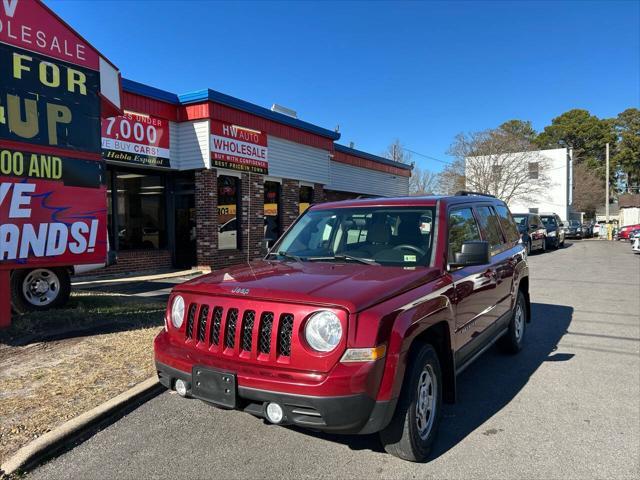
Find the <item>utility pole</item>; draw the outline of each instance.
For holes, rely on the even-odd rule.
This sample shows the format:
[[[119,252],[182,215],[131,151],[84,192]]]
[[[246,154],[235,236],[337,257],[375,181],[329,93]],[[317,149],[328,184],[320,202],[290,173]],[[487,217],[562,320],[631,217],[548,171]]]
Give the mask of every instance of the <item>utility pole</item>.
[[[609,225],[609,171],[610,167],[609,156],[609,143],[606,143],[606,201],[605,206],[606,224]]]

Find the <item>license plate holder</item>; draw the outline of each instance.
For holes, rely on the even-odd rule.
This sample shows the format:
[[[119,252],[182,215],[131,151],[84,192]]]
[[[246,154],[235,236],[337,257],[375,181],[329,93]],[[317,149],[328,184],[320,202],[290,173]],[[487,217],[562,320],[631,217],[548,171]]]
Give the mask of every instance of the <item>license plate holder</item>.
[[[194,397],[211,403],[229,408],[236,408],[236,378],[235,374],[211,369],[205,367],[195,366],[192,370],[192,380],[191,393]]]

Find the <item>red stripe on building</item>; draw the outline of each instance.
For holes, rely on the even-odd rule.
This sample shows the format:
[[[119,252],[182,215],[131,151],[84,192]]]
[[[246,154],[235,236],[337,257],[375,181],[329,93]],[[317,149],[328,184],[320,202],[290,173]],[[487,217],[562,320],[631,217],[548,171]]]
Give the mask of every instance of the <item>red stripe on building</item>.
[[[339,151],[335,151],[333,161],[347,164],[362,168],[370,169],[400,176],[409,177],[411,176],[411,171],[409,170],[380,163],[352,155],[347,154]]]
[[[151,98],[124,91],[123,94],[122,101],[123,109],[133,112],[146,114],[171,121],[178,121],[178,108],[176,105]]]

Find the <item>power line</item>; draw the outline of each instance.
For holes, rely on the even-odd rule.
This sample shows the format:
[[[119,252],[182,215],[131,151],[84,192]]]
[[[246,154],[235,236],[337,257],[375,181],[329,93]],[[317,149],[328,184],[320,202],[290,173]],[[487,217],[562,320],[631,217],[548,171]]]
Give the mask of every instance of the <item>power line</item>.
[[[440,159],[429,155],[423,154],[419,152],[403,147],[402,148],[402,149],[408,152],[428,159],[445,164],[451,164],[454,162]]]

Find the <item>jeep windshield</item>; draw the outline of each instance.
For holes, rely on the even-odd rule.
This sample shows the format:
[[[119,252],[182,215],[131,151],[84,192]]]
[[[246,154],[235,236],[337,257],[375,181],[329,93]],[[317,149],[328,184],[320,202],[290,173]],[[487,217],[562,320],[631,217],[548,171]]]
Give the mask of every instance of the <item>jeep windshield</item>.
[[[356,263],[372,265],[417,267],[430,265],[434,227],[434,207],[355,207],[345,208],[311,210],[304,214],[291,229],[277,244],[270,254],[284,261]]]

